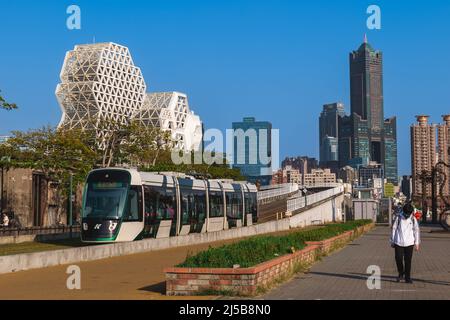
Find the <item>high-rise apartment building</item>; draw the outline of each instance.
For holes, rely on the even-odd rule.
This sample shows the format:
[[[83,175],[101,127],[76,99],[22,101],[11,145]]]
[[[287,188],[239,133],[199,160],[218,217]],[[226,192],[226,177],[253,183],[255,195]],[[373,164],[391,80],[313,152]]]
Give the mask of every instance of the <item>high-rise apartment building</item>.
[[[431,185],[425,182],[419,177],[425,173],[431,174],[433,168],[437,161],[436,148],[436,125],[428,123],[429,116],[425,115],[420,115],[415,117],[417,118],[417,123],[412,125],[410,130],[411,136],[411,151],[413,187],[412,193],[414,197],[419,198],[423,196],[427,197],[431,197]]]

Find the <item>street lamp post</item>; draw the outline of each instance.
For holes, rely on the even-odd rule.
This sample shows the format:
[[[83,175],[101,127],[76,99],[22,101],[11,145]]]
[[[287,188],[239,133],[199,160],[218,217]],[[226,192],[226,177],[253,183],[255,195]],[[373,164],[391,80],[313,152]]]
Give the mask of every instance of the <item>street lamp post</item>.
[[[305,198],[305,208],[307,205],[307,189],[305,186],[302,191],[303,191]]]

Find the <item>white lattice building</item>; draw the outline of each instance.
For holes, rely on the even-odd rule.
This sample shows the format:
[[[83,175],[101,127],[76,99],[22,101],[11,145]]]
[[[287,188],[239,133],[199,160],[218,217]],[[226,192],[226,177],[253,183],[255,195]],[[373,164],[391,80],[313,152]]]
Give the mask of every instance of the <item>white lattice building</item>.
[[[171,137],[174,142],[177,149],[188,151],[193,150],[198,150],[201,144],[203,135],[202,124],[199,117],[190,110],[186,94],[175,92],[163,92],[159,93],[153,93],[147,94],[144,104],[140,111],[134,117],[140,120],[143,125],[157,127],[162,129],[171,131]]]
[[[172,138],[177,148],[185,151],[198,150],[202,140],[202,124],[199,117],[195,115],[189,108],[187,95],[175,92],[147,94],[145,82],[140,69],[134,65],[133,61],[128,48],[112,43],[99,43],[97,44],[78,45],[71,51],[67,52],[60,77],[61,81],[56,90],[56,95],[63,113],[59,126],[70,129],[77,128],[85,129],[102,121],[112,121],[124,124],[133,119],[137,119],[146,125],[171,131]],[[100,142],[104,132],[98,132]]]

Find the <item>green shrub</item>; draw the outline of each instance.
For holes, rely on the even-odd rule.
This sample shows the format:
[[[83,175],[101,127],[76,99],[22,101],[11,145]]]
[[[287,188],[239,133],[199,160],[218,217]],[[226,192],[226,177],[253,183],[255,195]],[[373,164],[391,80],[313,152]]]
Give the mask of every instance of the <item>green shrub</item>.
[[[193,268],[198,267],[221,268],[231,268],[237,264],[242,268],[251,267],[266,261],[303,249],[306,241],[319,241],[334,237],[343,233],[364,225],[371,223],[371,220],[360,220],[343,223],[326,225],[316,229],[300,231],[281,236],[256,236],[234,243],[215,248],[211,247],[206,250],[193,255],[189,254],[185,261],[177,266]]]

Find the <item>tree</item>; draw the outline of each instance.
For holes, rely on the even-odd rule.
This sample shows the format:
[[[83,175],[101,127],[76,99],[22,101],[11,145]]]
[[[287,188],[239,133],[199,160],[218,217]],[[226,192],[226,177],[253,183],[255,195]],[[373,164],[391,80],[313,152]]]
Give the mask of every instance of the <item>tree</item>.
[[[89,135],[79,130],[60,130],[49,127],[44,127],[36,130],[30,130],[26,132],[12,131],[12,137],[5,143],[0,145],[0,157],[10,167],[27,168],[33,169],[42,172],[47,179],[59,182],[64,186],[68,185],[71,175],[76,183],[84,180],[88,172],[94,167],[98,157],[95,149],[89,146]]]
[[[99,166],[104,167],[110,167],[125,164],[137,167],[155,165],[160,159],[169,160],[173,144],[168,131],[164,131],[159,128],[151,127],[142,125],[139,121],[134,120],[127,123],[122,123],[115,121],[109,121],[103,120],[92,126],[89,132],[92,141],[101,157],[99,162]]]
[[[174,147],[170,136],[170,132],[164,131],[159,128],[144,126],[139,121],[132,121],[127,127],[127,136],[123,144],[122,143],[121,154],[122,158],[126,160],[126,162],[137,167],[144,166],[155,166],[162,158],[164,162],[170,159],[170,153]]]
[[[16,109],[18,108],[16,104],[12,103],[8,103],[2,96],[0,90],[0,109],[11,110]]]
[[[77,186],[84,181],[89,171],[92,170],[98,157],[96,151],[88,145],[89,136],[84,132],[77,130],[60,130],[49,127],[43,127],[43,128],[26,132],[14,131],[11,138],[6,143],[0,144],[0,164],[3,168],[6,163],[7,169],[11,167],[20,168],[29,168],[37,171],[44,176],[47,186],[47,191],[49,188],[49,183],[55,184],[58,190],[56,194],[59,203],[60,199],[67,198],[69,191],[70,180]],[[59,217],[60,209],[60,205],[56,209],[56,216]]]

